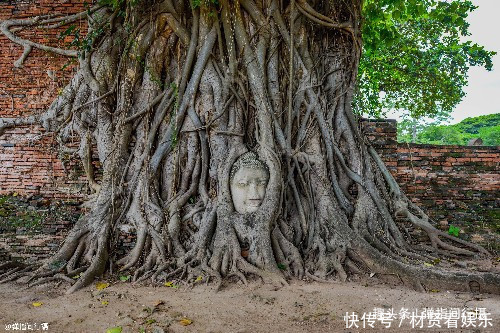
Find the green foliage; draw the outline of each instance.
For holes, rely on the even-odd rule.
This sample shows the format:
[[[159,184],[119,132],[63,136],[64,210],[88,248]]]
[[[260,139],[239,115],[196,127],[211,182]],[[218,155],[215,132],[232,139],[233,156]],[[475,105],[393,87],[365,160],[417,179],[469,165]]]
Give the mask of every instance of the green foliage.
[[[456,125],[461,131],[471,134],[479,134],[482,129],[498,126],[500,123],[500,113],[495,114],[487,115],[464,119],[463,121]]]
[[[483,141],[483,145],[490,146],[499,146],[500,144],[500,125],[499,125],[491,127],[483,128],[479,130],[479,136]]]
[[[122,328],[121,326],[117,326],[117,327],[108,328],[106,331],[106,333],[120,333],[122,332]]]
[[[218,7],[219,5],[219,1],[217,0],[192,0],[191,3],[191,5],[193,9],[198,8],[202,6],[204,6],[208,7],[212,5]]]
[[[84,6],[88,12],[88,16],[92,18],[89,21],[90,28],[85,36],[81,36],[81,30],[75,25],[71,25],[64,31],[59,34],[58,39],[65,39],[67,36],[72,37],[72,39],[68,46],[77,49],[80,56],[83,52],[88,52],[92,50],[97,40],[107,32],[109,32],[110,26],[110,22],[105,20],[98,15],[91,13],[91,8],[88,2],[84,2]],[[102,6],[110,6],[117,14],[117,16],[125,17],[126,13],[126,7],[128,6],[132,8],[136,6],[139,0],[97,0],[98,4]],[[132,31],[132,26],[126,21],[125,26],[126,31],[129,35]],[[120,39],[115,42],[120,43]],[[130,45],[127,45],[127,50],[128,48]]]
[[[121,276],[119,277],[120,281],[124,282],[128,282],[126,281],[130,280],[131,276],[129,275],[125,275],[127,276]]]
[[[465,145],[467,141],[464,136],[457,128],[450,126],[431,126],[418,135],[418,143],[437,144],[462,145]]]
[[[452,235],[456,237],[458,237],[459,236],[460,228],[452,225],[449,226],[448,234]]]
[[[125,0],[99,0],[98,3],[100,5],[105,6],[109,6],[113,8],[115,10],[119,8],[124,4]]]
[[[287,268],[287,266],[281,263],[280,263],[276,266],[281,270],[286,270]]]
[[[411,133],[408,129],[400,130],[398,125],[398,141],[403,142],[412,142],[424,144],[437,144],[460,145],[467,145],[470,140],[474,138],[481,138],[483,141],[483,145],[490,146],[500,146],[500,113],[496,114],[487,115],[472,118],[468,118],[457,124],[453,125],[430,125],[426,127],[418,129],[414,140],[412,140]]]
[[[431,118],[426,117],[416,118],[412,117],[409,112],[403,112],[401,118],[398,123],[397,129],[398,135],[398,141],[403,142],[416,142],[417,138],[417,134],[432,126],[437,126],[450,121],[451,117],[450,112],[442,110],[440,110]]]
[[[63,40],[67,37],[72,37],[72,39],[68,46],[73,47],[77,49],[79,53],[91,51],[93,47],[94,43],[99,37],[103,35],[108,28],[108,22],[104,22],[102,18],[94,15],[91,24],[92,30],[91,28],[85,36],[81,36],[81,29],[75,25],[71,25],[58,35],[58,40]]]
[[[0,196],[0,230],[14,230],[17,228],[24,228],[28,231],[36,231],[41,227],[43,215],[37,211],[25,209],[24,207],[19,207],[17,204],[17,199],[12,196]]]
[[[433,117],[441,112],[450,112],[462,99],[464,95],[463,89],[467,82],[467,73],[470,66],[484,66],[488,71],[493,67],[491,58],[496,52],[485,51],[484,47],[463,39],[469,36],[467,18],[468,14],[476,8],[469,0],[365,0],[363,8],[364,17],[363,38],[364,47],[358,73],[358,92],[354,104],[355,112],[368,114],[372,116],[382,116],[385,110],[390,109],[406,110],[411,117],[416,118],[424,116]]]

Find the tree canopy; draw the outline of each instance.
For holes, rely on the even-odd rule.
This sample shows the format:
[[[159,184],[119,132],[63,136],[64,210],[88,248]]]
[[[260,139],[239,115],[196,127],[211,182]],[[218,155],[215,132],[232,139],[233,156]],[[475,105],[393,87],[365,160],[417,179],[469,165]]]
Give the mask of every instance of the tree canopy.
[[[477,138],[481,138],[484,146],[491,146],[500,145],[500,117],[500,113],[483,116],[468,118],[457,124],[451,125],[431,125],[425,128],[419,130],[415,137],[415,143],[425,144],[466,145],[472,139]],[[408,131],[399,131],[398,125],[398,141],[403,142],[412,142],[412,133]]]
[[[412,119],[424,116],[433,117],[438,114],[449,113],[465,97],[464,88],[467,84],[467,73],[470,66],[483,66],[488,70],[492,70],[492,56],[496,54],[467,39],[470,35],[467,17],[476,8],[470,0],[437,1],[433,0],[365,0],[363,6],[364,20],[363,33],[363,51],[358,72],[358,91],[354,104],[357,113],[373,116],[383,116],[384,110],[391,109],[405,110]]]

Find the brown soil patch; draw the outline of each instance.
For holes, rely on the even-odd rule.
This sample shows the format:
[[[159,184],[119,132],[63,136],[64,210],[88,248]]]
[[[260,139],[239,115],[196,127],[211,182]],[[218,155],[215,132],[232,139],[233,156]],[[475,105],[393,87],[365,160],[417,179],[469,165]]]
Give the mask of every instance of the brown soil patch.
[[[343,283],[325,284],[294,281],[289,286],[276,290],[269,286],[254,282],[247,285],[233,284],[216,293],[211,286],[198,285],[191,289],[181,286],[177,288],[136,286],[130,283],[118,281],[99,291],[94,285],[69,296],[64,294],[65,286],[56,287],[47,285],[27,290],[16,284],[0,284],[0,331],[4,330],[6,325],[16,322],[25,323],[49,322],[49,332],[105,332],[108,327],[121,326],[124,332],[253,332],[449,332],[498,332],[500,325],[500,296],[438,291],[427,293],[418,293],[403,287],[395,287],[377,284]],[[468,328],[458,329],[435,328],[429,329],[426,323],[422,329],[411,328],[410,322],[406,320],[402,327],[398,327],[399,319],[394,320],[391,328],[385,328],[380,322],[376,322],[375,329],[362,328],[346,329],[343,317],[346,312],[355,312],[360,316],[365,312],[371,312],[374,308],[393,309],[397,313],[403,308],[420,311],[425,308],[485,308],[491,315],[493,326],[488,328]],[[183,326],[180,321],[185,318],[192,320],[191,325]],[[34,307],[32,302],[41,302],[42,306]]]

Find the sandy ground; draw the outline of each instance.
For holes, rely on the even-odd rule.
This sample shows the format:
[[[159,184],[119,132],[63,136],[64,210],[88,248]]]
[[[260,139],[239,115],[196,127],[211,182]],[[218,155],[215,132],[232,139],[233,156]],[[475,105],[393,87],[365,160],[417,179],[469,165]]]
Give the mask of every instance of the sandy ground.
[[[110,327],[121,326],[124,332],[253,332],[466,332],[500,332],[500,296],[438,291],[427,293],[418,293],[404,287],[394,287],[374,282],[355,282],[324,284],[312,282],[294,281],[290,285],[277,290],[270,286],[252,282],[247,286],[235,283],[216,293],[211,286],[200,282],[194,288],[180,287],[147,287],[119,281],[108,281],[110,286],[99,291],[94,285],[69,296],[64,294],[65,286],[46,285],[27,290],[16,284],[0,284],[0,331],[6,330],[7,325],[15,323],[48,323],[50,332],[105,332]],[[404,307],[410,313],[427,308],[485,308],[493,326],[462,328],[459,320],[457,329],[448,329],[442,320],[440,328],[428,328],[429,322],[425,320],[422,328],[411,328],[410,318],[403,321],[402,327],[398,327],[400,319],[395,319],[389,329],[379,321],[375,321],[374,328],[363,328],[362,321],[358,322],[359,328],[346,329],[344,318],[346,312],[355,312],[360,318],[364,312],[372,312],[375,307],[388,312],[391,307],[397,313]],[[190,319],[183,324],[191,322],[187,327],[182,325],[182,319]]]

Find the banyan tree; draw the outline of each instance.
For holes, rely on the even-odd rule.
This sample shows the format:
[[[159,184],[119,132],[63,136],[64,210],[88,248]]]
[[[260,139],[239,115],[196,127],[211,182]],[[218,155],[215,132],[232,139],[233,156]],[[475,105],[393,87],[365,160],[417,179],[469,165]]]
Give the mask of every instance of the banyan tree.
[[[26,266],[3,265],[5,280],[23,279],[32,285],[60,278],[72,284],[69,293],[85,286],[107,271],[130,272],[134,281],[161,281],[177,279],[192,283],[199,275],[219,286],[224,282],[259,277],[278,286],[295,277],[319,281],[345,280],[354,275],[396,276],[401,282],[419,290],[434,288],[467,290],[474,286],[484,292],[500,292],[500,277],[493,273],[432,267],[423,263],[452,258],[489,256],[483,248],[437,229],[426,213],[408,199],[364,135],[351,107],[362,46],[362,0],[197,0],[138,0],[130,1],[102,1],[77,14],[66,16],[50,15],[29,19],[14,19],[1,22],[1,32],[25,49],[16,66],[28,61],[33,47],[79,59],[78,71],[44,114],[20,118],[1,118],[0,129],[37,123],[56,134],[60,150],[76,135],[79,139],[78,151],[91,193],[86,204],[89,209],[75,224],[57,253],[43,263]],[[20,37],[18,31],[35,27],[59,28],[83,17],[88,18],[88,33],[81,48],[65,49],[41,45]],[[117,254],[119,233],[132,233],[137,237],[134,247],[122,257]],[[420,230],[427,237],[417,240],[408,230]],[[93,159],[98,159],[101,170],[97,178]]]

